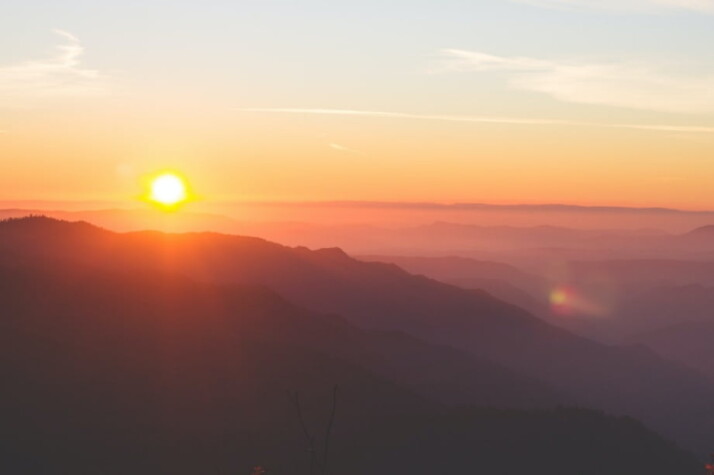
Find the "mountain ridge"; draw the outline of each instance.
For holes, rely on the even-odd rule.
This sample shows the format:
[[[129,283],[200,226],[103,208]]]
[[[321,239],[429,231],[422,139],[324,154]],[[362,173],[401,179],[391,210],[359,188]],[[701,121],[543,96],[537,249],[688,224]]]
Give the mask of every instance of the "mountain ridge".
[[[341,315],[354,324],[366,329],[399,330],[438,345],[447,345],[481,358],[486,358],[573,395],[579,404],[639,418],[652,427],[702,451],[707,450],[710,439],[701,435],[714,428],[714,420],[703,419],[701,414],[714,414],[714,387],[683,366],[668,362],[641,348],[624,348],[601,345],[553,327],[522,310],[483,293],[475,293],[422,277],[412,275],[392,265],[364,263],[333,251],[326,255],[282,246],[257,239],[212,234],[102,233],[99,239],[86,239],[54,233],[51,240],[19,238],[0,224],[0,250],[15,256],[61,256],[77,262],[130,270],[137,267],[167,269],[210,283],[261,284],[269,287],[294,303],[320,313]],[[667,411],[674,405],[685,408],[676,417]]]
[[[579,409],[557,409],[530,411],[448,408],[418,396],[406,386],[371,371],[365,354],[375,351],[376,364],[395,363],[395,352],[405,341],[393,332],[376,334],[359,330],[333,315],[319,315],[297,308],[266,287],[209,284],[147,268],[109,269],[41,256],[10,256],[0,250],[0,301],[4,302],[0,320],[0,373],[5,384],[0,400],[3,427],[0,433],[0,469],[7,473],[192,473],[219,472],[246,473],[257,463],[284,474],[307,469],[308,460],[296,415],[284,393],[299,390],[308,427],[319,427],[329,404],[330,385],[338,384],[337,416],[330,458],[333,468],[346,475],[407,473],[425,475],[444,470],[514,475],[522,470],[521,463],[506,455],[518,451],[539,473],[581,473],[585,475],[628,475],[643,467],[657,475],[697,473],[699,464],[685,453],[632,420]],[[594,466],[581,467],[583,458],[599,460]],[[441,374],[450,367],[448,359],[440,363]],[[406,361],[418,354],[408,348]],[[398,365],[394,374],[404,374],[404,368]],[[85,225],[73,229],[86,234]],[[461,373],[464,380],[475,376]]]

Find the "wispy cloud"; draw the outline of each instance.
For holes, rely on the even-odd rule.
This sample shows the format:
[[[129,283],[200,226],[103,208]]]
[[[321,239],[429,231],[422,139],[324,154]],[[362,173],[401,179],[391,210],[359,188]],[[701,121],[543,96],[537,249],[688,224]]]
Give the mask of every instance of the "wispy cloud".
[[[446,49],[441,51],[442,60],[441,71],[506,72],[509,85],[514,88],[544,93],[560,101],[576,103],[605,105],[637,109],[679,113],[714,113],[714,75],[692,76],[667,74],[647,65],[617,62],[609,63],[568,62],[547,60],[525,57],[511,57],[491,55],[481,52],[456,49]]]
[[[583,8],[595,10],[599,10],[619,12],[637,12],[654,13],[678,10],[699,12],[706,13],[714,13],[714,0],[511,0],[520,3],[524,3],[542,7],[566,9]]]
[[[45,59],[32,60],[5,66],[0,66],[0,105],[23,106],[34,100],[49,98],[87,96],[95,96],[102,95],[108,92],[108,82],[98,71],[82,67],[81,60],[84,53],[84,49],[79,39],[71,33],[61,30],[52,30],[55,34],[62,38],[63,43],[56,46],[53,54]]]
[[[695,133],[714,133],[714,126],[693,126],[650,124],[604,123],[577,121],[542,119],[528,119],[492,117],[415,114],[395,112],[344,109],[304,108],[239,108],[235,111],[249,113],[290,114],[340,116],[350,116],[360,118],[384,118],[414,120],[423,120],[501,124],[522,125],[565,125],[583,127],[590,127],[624,129],[643,130],[662,132]],[[329,145],[334,148],[335,143]]]
[[[544,119],[527,119],[503,117],[492,117],[418,114],[365,110],[337,109],[305,108],[241,108],[237,111],[244,112],[267,113],[300,114],[317,115],[349,116],[400,119],[429,120],[459,122],[491,123],[498,124],[529,125],[537,125],[560,124],[568,123],[567,121]]]
[[[328,143],[329,147],[334,150],[341,152],[353,154],[360,154],[363,152],[335,143]]]

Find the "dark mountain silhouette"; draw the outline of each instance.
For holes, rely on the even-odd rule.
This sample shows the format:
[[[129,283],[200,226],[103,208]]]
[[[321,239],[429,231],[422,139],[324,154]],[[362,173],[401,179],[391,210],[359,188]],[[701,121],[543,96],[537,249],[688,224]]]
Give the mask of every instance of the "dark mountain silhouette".
[[[559,263],[558,272],[548,277],[524,272],[511,265],[459,257],[366,256],[361,259],[393,263],[412,273],[419,274],[468,289],[483,289],[496,297],[519,306],[557,325],[581,334],[606,341],[621,342],[632,333],[642,333],[685,322],[714,319],[714,266],[709,261],[686,261],[666,259],[599,261],[595,262],[577,261]],[[602,307],[602,314],[592,315],[574,309],[568,319],[551,311],[549,299],[551,290],[559,286],[571,288],[584,298]]]
[[[339,385],[337,413],[329,460],[334,473],[350,475],[408,473],[425,475],[443,471],[516,475],[526,468],[533,474],[696,474],[700,464],[632,419],[610,417],[587,410],[567,409],[531,411],[449,408],[418,395],[408,386],[394,383],[370,368],[400,361],[399,354],[417,357],[424,345],[400,334],[361,331],[335,316],[318,315],[295,307],[265,287],[205,284],[133,263],[133,269],[102,270],[67,260],[8,253],[8,235],[3,233],[0,269],[0,335],[1,413],[0,470],[4,473],[173,473],[247,473],[259,463],[278,473],[307,473],[308,458],[297,418],[284,391],[300,390],[306,421],[314,433],[326,426],[331,385]],[[61,244],[64,224],[39,219],[18,224],[31,246],[44,241],[38,233],[53,230],[50,240]],[[106,233],[79,223],[70,230],[89,239],[107,238]],[[443,372],[453,360],[441,361]]]
[[[682,366],[666,362],[642,347],[623,348],[604,346],[552,327],[522,310],[483,293],[464,290],[422,277],[411,275],[393,265],[356,261],[337,249],[313,251],[303,248],[288,248],[259,239],[212,234],[171,235],[152,232],[115,234],[84,224],[71,224],[45,219],[31,219],[3,223],[0,227],[0,252],[17,259],[28,258],[61,259],[69,265],[85,264],[131,272],[150,269],[180,273],[204,282],[266,285],[293,302],[320,313],[339,314],[363,328],[402,331],[437,344],[450,345],[477,357],[493,361],[571,395],[581,405],[641,418],[650,426],[699,450],[708,450],[714,437],[714,391],[712,384]]]
[[[628,341],[646,345],[664,357],[678,361],[700,371],[714,380],[714,327],[714,315],[710,315],[710,319],[683,322],[629,336]]]
[[[316,425],[330,384],[340,384],[346,393],[341,412],[341,428],[335,435],[355,432],[360,424],[374,422],[374,418],[404,411],[422,412],[426,402],[359,367],[309,347],[290,343],[282,334],[301,328],[306,319],[268,291],[257,289],[218,289],[152,273],[116,275],[68,270],[47,273],[3,268],[2,370],[4,385],[2,397],[3,432],[0,461],[3,473],[195,473],[248,472],[250,466],[263,463],[287,473],[304,465],[304,443],[286,397],[286,390],[301,390],[309,419]]]
[[[194,230],[204,230],[208,229],[223,232],[238,232],[242,229],[241,223],[226,216],[210,213],[184,212],[179,214],[167,213],[161,210],[148,208],[149,209],[96,209],[72,211],[62,210],[12,209],[0,209],[0,219],[6,219],[40,215],[68,221],[84,221],[94,223],[105,228],[121,231],[143,230],[150,229],[171,232],[184,232]]]
[[[322,317],[321,323],[325,328],[313,329],[306,324],[294,331],[291,335],[306,344],[332,354],[354,361],[387,378],[409,385],[423,395],[448,403],[472,403],[510,407],[552,406],[557,403],[574,402],[571,397],[544,384],[533,378],[518,373],[484,358],[479,358],[448,347],[428,344],[402,332],[358,332],[339,316]],[[47,257],[39,261],[37,257],[6,254],[0,251],[0,262],[17,265],[40,265]],[[105,233],[85,223],[76,223],[74,231],[89,236],[101,237]],[[136,260],[126,272],[157,272],[158,266],[144,266]],[[49,226],[51,228],[66,225],[57,221],[45,221],[41,218],[35,218],[28,228]],[[78,265],[63,258],[49,258],[56,268],[68,267],[72,268]],[[86,263],[86,267],[97,267],[96,263]],[[329,336],[323,335],[327,329],[331,332]]]
[[[548,282],[543,278],[523,271],[511,265],[490,261],[484,261],[457,256],[435,257],[409,256],[373,256],[359,256],[360,260],[392,263],[413,274],[422,275],[450,284],[469,289],[478,289],[483,290],[500,299],[525,309],[539,316],[546,316],[549,310],[547,299],[550,289]]]
[[[455,256],[439,257],[405,256],[372,256],[357,256],[361,259],[367,261],[386,262],[395,264],[411,273],[425,275],[441,281],[454,280],[502,280],[528,291],[541,292],[545,286],[541,278],[527,273],[511,265],[498,262],[483,261]]]
[[[714,321],[714,287],[696,284],[679,286],[659,286],[640,292],[625,299],[618,310],[618,314],[623,324],[620,330],[620,334],[625,335],[654,331],[663,328],[696,321]]]

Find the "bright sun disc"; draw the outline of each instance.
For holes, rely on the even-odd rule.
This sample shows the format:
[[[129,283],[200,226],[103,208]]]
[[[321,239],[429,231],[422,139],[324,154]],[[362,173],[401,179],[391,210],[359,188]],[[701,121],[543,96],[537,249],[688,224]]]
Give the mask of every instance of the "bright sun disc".
[[[151,188],[150,199],[153,201],[165,206],[171,206],[179,204],[187,199],[187,192],[186,185],[183,179],[175,174],[168,173],[156,177],[151,183]]]

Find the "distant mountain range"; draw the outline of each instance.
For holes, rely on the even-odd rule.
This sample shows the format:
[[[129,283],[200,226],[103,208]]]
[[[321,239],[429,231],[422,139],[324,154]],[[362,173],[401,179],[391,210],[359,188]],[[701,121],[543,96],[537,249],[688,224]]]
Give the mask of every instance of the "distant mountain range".
[[[158,230],[168,232],[200,232],[207,231],[256,236],[294,246],[305,246],[313,248],[340,247],[353,254],[458,256],[526,265],[537,265],[554,260],[645,259],[666,258],[675,259],[714,259],[714,239],[707,239],[706,226],[691,232],[674,234],[650,228],[627,228],[578,229],[569,227],[536,225],[520,226],[465,224],[437,220],[429,224],[321,224],[317,221],[298,222],[299,213],[290,217],[290,221],[251,221],[247,216],[237,219],[218,214],[188,212],[168,213],[150,209],[112,209],[81,211],[49,211],[22,209],[0,209],[0,218],[20,217],[30,215],[44,215],[71,221],[87,221],[115,231]]]
[[[360,208],[432,209],[482,209],[532,211],[567,211],[622,212],[626,213],[637,212],[690,214],[702,214],[714,216],[714,210],[692,210],[662,207],[611,206],[579,205],[557,203],[513,204],[503,204],[468,202],[443,203],[423,201],[419,202],[399,201],[375,201],[344,200],[340,201],[264,201],[242,202],[226,202],[213,205],[225,208],[237,208],[246,206],[263,207],[303,207]],[[29,200],[16,200],[14,201],[0,201],[0,206],[4,208],[73,209],[100,209],[119,205],[119,202],[97,201],[71,201]]]
[[[709,225],[697,228],[691,231],[684,236],[685,238],[706,239],[714,239],[714,225]]]
[[[42,218],[9,221],[0,225],[0,252],[8,262],[43,261],[55,268],[84,266],[126,273],[169,272],[214,285],[258,285],[268,287],[292,302],[319,314],[339,314],[356,326],[373,331],[403,332],[429,343],[457,348],[455,353],[443,352],[442,361],[454,360],[453,366],[467,381],[480,371],[503,384],[483,384],[482,389],[513,387],[530,388],[526,403],[551,400],[554,396],[585,406],[640,418],[652,427],[696,449],[707,450],[714,435],[714,385],[684,367],[670,363],[641,348],[623,348],[600,345],[551,326],[519,308],[503,302],[483,292],[465,290],[405,272],[394,265],[356,261],[338,249],[309,250],[305,248],[289,248],[259,239],[215,234],[165,234],[154,232],[115,234],[81,223],[73,224]],[[438,368],[426,372],[425,381],[417,381],[422,371],[403,371],[396,356],[384,356],[395,363],[391,373],[381,369],[381,377],[402,375],[400,382],[420,390],[422,396],[448,402],[444,388],[457,388],[459,402],[484,403],[468,383],[460,384],[446,373],[443,380],[436,378]],[[421,342],[404,354],[404,361],[412,361],[429,351]]]
[[[714,315],[710,313],[709,318],[705,320],[698,320],[691,316],[683,322],[661,327],[637,334],[629,335],[629,342],[644,344],[652,348],[665,357],[681,362],[699,370],[706,375],[714,380],[714,350],[712,343],[714,336]]]
[[[638,342],[646,345],[668,358],[672,358],[714,375],[714,365],[689,358],[676,358],[674,352],[664,351],[664,345],[654,344],[655,339],[639,338],[649,334],[659,334],[657,341],[662,341],[668,331],[677,331],[677,340],[685,344],[678,329],[708,321],[714,321],[714,261],[688,261],[668,259],[583,261],[561,261],[537,271],[525,272],[511,265],[460,257],[386,256],[361,256],[362,259],[393,263],[412,273],[420,274],[467,289],[482,289],[503,300],[513,303],[554,324],[582,335],[613,343]],[[551,300],[555,292],[567,292],[567,300],[555,306]]]
[[[650,407],[674,403],[669,397],[643,401],[637,387],[655,391],[667,385],[682,405],[676,422],[689,423],[688,409],[701,415],[702,405],[691,392],[707,397],[710,389],[692,384],[685,372],[676,377],[669,366],[641,353],[632,367],[628,351],[604,348],[551,328],[519,310],[483,294],[476,294],[410,275],[393,266],[357,262],[338,250],[313,251],[287,248],[258,239],[209,234],[111,233],[84,223],[67,223],[41,217],[0,222],[0,300],[2,304],[0,366],[4,384],[0,405],[3,422],[0,467],[4,473],[246,473],[259,463],[278,473],[307,472],[309,457],[296,412],[285,391],[299,391],[308,431],[317,436],[318,458],[331,404],[331,387],[338,385],[337,411],[329,458],[333,474],[430,474],[442,471],[515,475],[526,467],[532,474],[698,474],[698,462],[632,420],[577,409],[533,410],[463,408],[463,403],[505,407],[544,407],[575,401],[551,384],[537,381],[545,363],[566,377],[556,385],[581,391],[562,364],[572,356],[582,377],[602,385],[610,378],[620,379],[619,385],[600,388]],[[397,331],[399,326],[424,336],[423,328],[435,333],[433,341],[453,340],[454,331],[469,332],[465,352],[435,345]],[[544,359],[525,374],[526,364],[509,365],[478,355],[487,353],[507,363],[521,361],[517,353],[532,356],[534,343]],[[340,308],[348,319],[375,330],[361,329],[327,310]],[[299,308],[271,289],[308,306]],[[620,378],[626,375],[643,379],[634,385]],[[589,354],[602,365],[589,368]],[[707,420],[688,429],[706,429]],[[625,367],[620,372],[603,358]]]
[[[435,257],[413,256],[367,256],[357,256],[360,260],[392,263],[411,273],[425,276],[466,289],[483,290],[501,300],[517,305],[535,315],[548,318],[550,310],[548,299],[552,285],[543,277],[525,272],[512,265],[498,262],[477,260],[469,258],[454,256]]]

